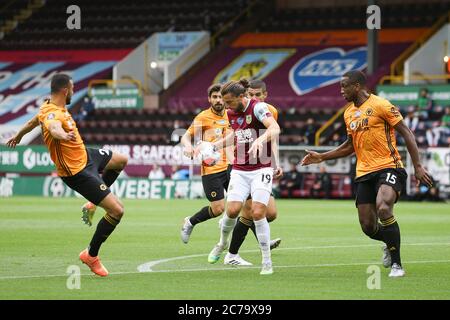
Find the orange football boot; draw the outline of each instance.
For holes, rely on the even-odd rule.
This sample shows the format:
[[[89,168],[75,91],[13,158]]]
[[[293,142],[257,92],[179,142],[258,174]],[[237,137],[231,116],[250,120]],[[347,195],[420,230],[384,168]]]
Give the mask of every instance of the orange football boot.
[[[104,277],[108,275],[108,271],[103,265],[100,260],[98,256],[96,257],[90,257],[89,253],[87,248],[80,253],[79,257],[81,261],[89,267],[92,272],[100,276]]]

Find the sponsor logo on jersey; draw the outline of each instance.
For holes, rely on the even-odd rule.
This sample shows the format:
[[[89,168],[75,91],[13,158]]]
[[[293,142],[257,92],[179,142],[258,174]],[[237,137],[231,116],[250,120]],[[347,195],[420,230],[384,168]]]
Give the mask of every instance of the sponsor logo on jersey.
[[[222,125],[226,125],[226,122],[228,121],[224,120],[219,120],[215,122],[215,124]]]

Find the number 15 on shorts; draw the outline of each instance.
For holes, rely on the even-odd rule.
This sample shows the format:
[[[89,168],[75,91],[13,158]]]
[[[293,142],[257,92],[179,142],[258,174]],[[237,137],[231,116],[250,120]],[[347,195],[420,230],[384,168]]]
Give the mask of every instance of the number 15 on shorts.
[[[387,174],[386,181],[387,182],[393,185],[397,184],[396,183],[397,176],[393,174],[388,172]]]

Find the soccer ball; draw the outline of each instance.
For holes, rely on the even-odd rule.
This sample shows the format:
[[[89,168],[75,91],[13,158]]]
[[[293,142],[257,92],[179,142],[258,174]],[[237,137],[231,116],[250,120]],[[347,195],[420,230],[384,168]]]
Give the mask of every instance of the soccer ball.
[[[212,143],[204,141],[200,142],[199,156],[204,166],[214,166],[220,160],[221,156],[220,152],[215,149]]]

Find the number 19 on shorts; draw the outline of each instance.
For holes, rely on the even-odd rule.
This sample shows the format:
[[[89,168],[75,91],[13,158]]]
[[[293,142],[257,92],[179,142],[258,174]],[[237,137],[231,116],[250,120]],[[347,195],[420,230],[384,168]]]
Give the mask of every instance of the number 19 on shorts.
[[[267,184],[271,182],[272,178],[272,176],[271,175],[266,173],[262,173],[262,178],[261,180],[262,182]]]

